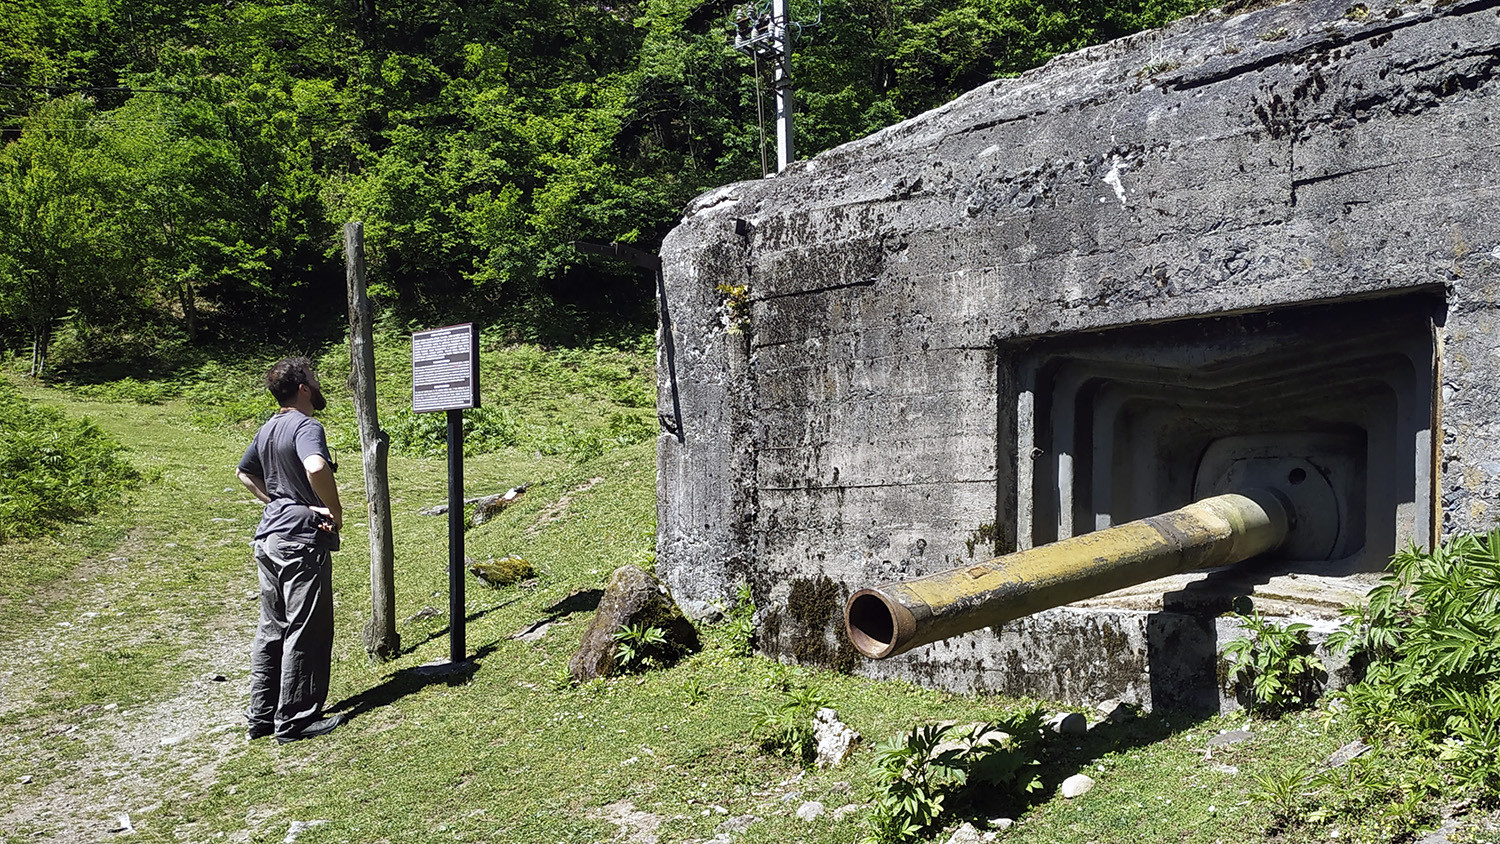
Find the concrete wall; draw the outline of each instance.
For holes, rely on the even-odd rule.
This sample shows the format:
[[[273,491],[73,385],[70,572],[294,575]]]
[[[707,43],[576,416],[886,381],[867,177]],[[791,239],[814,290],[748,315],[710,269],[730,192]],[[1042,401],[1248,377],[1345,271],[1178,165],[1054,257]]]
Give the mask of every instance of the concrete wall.
[[[1439,490],[1445,532],[1491,528],[1500,487],[1500,323],[1500,77],[1500,2],[1357,6],[1302,1],[1236,16],[1214,13],[1067,56],[1020,78],[987,84],[941,108],[793,166],[778,178],[727,186],[697,199],[664,244],[664,313],[671,329],[662,343],[658,569],[681,604],[700,615],[751,584],[767,651],[878,676],[900,676],[957,688],[1021,691],[1080,701],[1121,695],[1145,704],[1203,705],[1217,643],[1233,633],[1222,619],[1125,604],[1062,610],[872,664],[855,659],[836,627],[844,596],[863,585],[922,574],[1016,547],[1017,493],[1030,469],[1015,447],[1019,394],[1010,351],[1036,338],[1423,291],[1439,304],[1434,328],[1441,372]],[[1333,584],[1305,604],[1327,608],[1346,596]],[[1185,671],[1197,678],[1175,692],[1170,677]]]

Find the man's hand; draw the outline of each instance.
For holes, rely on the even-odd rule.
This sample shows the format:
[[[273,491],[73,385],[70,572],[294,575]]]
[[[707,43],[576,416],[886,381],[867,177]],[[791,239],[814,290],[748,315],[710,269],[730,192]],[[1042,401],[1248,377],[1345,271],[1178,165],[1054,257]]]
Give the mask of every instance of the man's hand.
[[[343,522],[343,511],[332,467],[321,455],[313,455],[302,460],[311,487],[323,503],[323,507],[312,507],[314,511],[327,516],[331,532],[339,532]]]
[[[335,516],[329,508],[316,506],[311,506],[311,510],[324,518],[318,520],[317,528],[336,533],[340,531],[342,526],[342,515]]]

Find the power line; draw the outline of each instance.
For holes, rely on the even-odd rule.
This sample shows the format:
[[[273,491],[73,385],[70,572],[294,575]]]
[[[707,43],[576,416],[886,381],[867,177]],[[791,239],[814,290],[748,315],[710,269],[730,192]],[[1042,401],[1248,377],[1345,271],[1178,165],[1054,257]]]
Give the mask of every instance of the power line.
[[[157,93],[189,96],[190,92],[172,89],[138,88],[127,86],[64,86],[42,85],[22,83],[0,82],[0,88],[56,91],[81,93],[86,91],[95,92]]]

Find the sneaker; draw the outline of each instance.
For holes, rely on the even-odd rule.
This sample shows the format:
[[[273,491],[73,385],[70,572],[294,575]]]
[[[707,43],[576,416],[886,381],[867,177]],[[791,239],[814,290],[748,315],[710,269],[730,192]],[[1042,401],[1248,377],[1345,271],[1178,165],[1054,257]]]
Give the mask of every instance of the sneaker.
[[[269,725],[254,724],[247,728],[246,735],[248,741],[253,741],[264,738],[271,737],[274,733],[274,728]]]
[[[276,735],[278,743],[284,744],[300,740],[312,738],[329,733],[339,726],[343,721],[343,715],[334,715],[311,723],[301,729],[286,735]]]

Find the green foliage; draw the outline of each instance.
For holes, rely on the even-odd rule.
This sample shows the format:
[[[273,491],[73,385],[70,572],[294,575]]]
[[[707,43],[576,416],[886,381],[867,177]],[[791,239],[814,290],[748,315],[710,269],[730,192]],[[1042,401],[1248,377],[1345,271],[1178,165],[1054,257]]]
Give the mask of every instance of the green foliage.
[[[782,675],[775,684],[782,690],[780,698],[763,706],[752,728],[752,735],[764,751],[788,757],[806,765],[811,764],[815,756],[816,746],[813,724],[817,711],[830,703],[825,695],[813,685],[793,681]]]
[[[724,626],[731,654],[738,657],[748,657],[753,655],[755,646],[755,632],[754,617],[756,610],[751,589],[748,583],[742,583],[739,587],[734,605],[727,612]]]
[[[998,794],[1024,795],[1040,787],[1035,749],[1030,742],[1017,742],[1013,735],[1036,736],[1040,712],[1032,709],[1008,721],[962,726],[947,724],[925,724],[892,738],[877,750],[875,780],[874,809],[870,817],[867,844],[901,844],[917,841],[970,808],[976,799],[992,798]]]
[[[13,388],[0,382],[0,542],[40,535],[52,531],[64,522],[89,516],[119,499],[123,492],[137,485],[141,476],[123,457],[120,447],[91,421],[70,419],[56,409],[28,404]]]
[[[613,633],[616,644],[615,657],[618,667],[625,672],[634,672],[652,669],[664,664],[669,650],[665,632],[659,627],[639,624],[628,625]]]
[[[1233,640],[1225,646],[1224,653],[1230,660],[1228,675],[1232,683],[1248,695],[1252,712],[1268,717],[1275,717],[1291,709],[1309,704],[1315,699],[1325,667],[1314,653],[1307,637],[1310,626],[1304,623],[1280,625],[1253,612],[1249,615],[1235,614],[1249,636]]]
[[[1500,794],[1500,645],[1500,530],[1481,536],[1456,536],[1427,554],[1411,546],[1394,556],[1388,574],[1370,594],[1367,607],[1349,612],[1345,632],[1338,640],[1369,661],[1365,679],[1340,693],[1352,717],[1366,735],[1413,743],[1433,757],[1464,786],[1488,795]]]
[[[572,240],[626,243],[654,251],[689,197],[720,184],[762,175],[753,62],[724,45],[727,8],[686,0],[649,0],[621,6],[559,2],[472,4],[457,2],[150,2],[29,0],[8,5],[0,25],[0,78],[16,86],[0,90],[0,344],[34,343],[41,364],[50,334],[66,321],[100,328],[169,323],[194,342],[229,337],[299,337],[339,323],[343,308],[339,246],[329,234],[349,218],[364,221],[371,295],[377,308],[419,321],[485,318],[577,338],[558,318],[569,311],[584,324],[641,324],[651,319],[652,284],[638,269],[574,250]],[[812,3],[793,10],[809,26],[794,51],[798,145],[803,158],[932,108],[985,81],[1029,69],[1062,52],[1162,23],[1206,6],[1202,0],[1059,3],[1052,0],[824,0],[821,23],[811,27]],[[650,396],[637,387],[627,406],[646,407]],[[580,442],[577,453],[598,452],[598,443]]]

